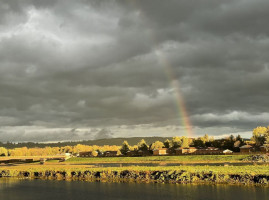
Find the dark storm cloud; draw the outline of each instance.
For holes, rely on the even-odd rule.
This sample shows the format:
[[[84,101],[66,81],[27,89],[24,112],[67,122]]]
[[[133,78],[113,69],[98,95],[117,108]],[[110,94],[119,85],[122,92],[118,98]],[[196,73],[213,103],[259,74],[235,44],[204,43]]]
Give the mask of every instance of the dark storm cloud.
[[[209,0],[194,1],[190,0],[176,1],[153,0],[149,1],[94,1],[86,0],[74,1],[60,0],[56,1],[0,0],[0,112],[1,140],[15,140],[18,135],[24,135],[25,140],[52,140],[53,136],[59,140],[89,137],[90,138],[111,137],[112,133],[108,127],[125,125],[138,127],[148,123],[153,127],[164,127],[167,133],[167,126],[180,126],[174,91],[170,83],[175,79],[180,82],[180,88],[195,131],[211,127],[211,133],[216,135],[228,130],[247,131],[258,125],[268,125],[269,69],[269,29],[267,24],[269,4],[266,0],[213,1]],[[42,127],[46,130],[54,128],[49,138],[28,131],[32,127]],[[99,131],[84,131],[80,137],[73,127],[97,127]],[[173,78],[166,75],[166,70],[172,70]],[[117,137],[117,131],[113,128],[113,137]]]

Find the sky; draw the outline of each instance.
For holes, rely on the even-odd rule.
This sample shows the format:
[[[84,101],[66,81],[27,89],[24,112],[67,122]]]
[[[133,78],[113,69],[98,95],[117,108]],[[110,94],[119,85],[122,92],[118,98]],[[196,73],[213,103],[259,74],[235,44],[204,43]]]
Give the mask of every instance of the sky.
[[[269,28],[268,24],[269,14],[269,0],[226,0],[222,1],[204,0],[100,0],[0,0],[0,141],[5,142],[39,141],[39,142],[95,139],[115,137],[186,136],[196,137],[206,134],[217,137],[223,137],[230,134],[240,134],[244,137],[250,137],[253,127],[269,125]]]

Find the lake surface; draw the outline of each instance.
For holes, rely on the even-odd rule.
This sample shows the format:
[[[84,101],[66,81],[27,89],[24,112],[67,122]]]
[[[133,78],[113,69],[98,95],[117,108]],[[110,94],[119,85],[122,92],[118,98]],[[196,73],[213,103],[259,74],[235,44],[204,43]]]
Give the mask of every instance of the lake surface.
[[[7,179],[0,178],[0,199],[7,200],[87,200],[91,199],[106,200],[136,200],[140,199],[147,200],[164,200],[169,199],[192,200],[236,200],[240,199],[245,200],[269,200],[269,188],[264,187],[223,185],[193,185],[157,184],[149,183],[151,184],[141,183],[111,183],[89,182],[69,181],[35,180],[29,180]]]

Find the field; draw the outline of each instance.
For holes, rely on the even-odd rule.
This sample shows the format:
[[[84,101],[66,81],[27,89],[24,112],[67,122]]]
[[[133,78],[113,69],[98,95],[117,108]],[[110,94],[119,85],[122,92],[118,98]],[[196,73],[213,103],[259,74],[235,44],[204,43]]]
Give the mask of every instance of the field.
[[[58,180],[70,180],[93,181],[116,182],[147,182],[170,183],[209,183],[214,184],[218,183],[235,184],[255,184],[268,186],[269,180],[269,167],[264,165],[260,166],[248,165],[250,166],[229,166],[225,167],[221,166],[194,166],[152,167],[143,166],[117,167],[113,167],[103,168],[99,167],[95,168],[88,165],[61,165],[54,163],[48,165],[28,164],[13,166],[0,166],[0,177],[34,178]]]
[[[66,161],[68,163],[157,163],[161,162],[168,163],[215,163],[236,162],[242,162],[243,159],[249,156],[250,155],[187,155],[185,156],[158,156],[136,157],[92,157],[88,158],[74,157]]]
[[[0,165],[0,177],[34,178],[45,179],[93,181],[116,182],[149,182],[172,183],[210,183],[214,184],[218,183],[237,184],[248,184],[269,185],[269,168],[268,164],[262,165],[254,164],[242,166],[223,166],[218,166],[218,163],[238,163],[250,155],[191,155],[186,156],[160,156],[138,157],[102,157],[82,158],[74,157],[64,162],[54,161],[56,160],[47,161],[43,166],[38,163],[39,162],[19,164],[14,163],[7,165]],[[105,167],[94,165],[98,163],[133,163],[133,166],[112,167],[112,166]],[[157,163],[161,164],[170,163],[196,163],[196,165],[160,166],[150,166],[146,163]],[[145,163],[144,166],[135,166],[137,163]]]
[[[181,171],[181,170],[190,172],[191,173],[199,172],[199,173],[203,172],[206,173],[213,172],[225,174],[238,174],[261,175],[269,175],[269,165],[258,165],[236,166],[225,166],[227,167],[219,166],[179,166],[140,166],[118,167],[93,167],[90,165],[64,165],[55,163],[51,164],[39,165],[41,164],[26,164],[11,166],[0,166],[0,171],[9,171],[15,173],[21,171],[37,172],[54,171],[64,171],[68,172],[72,171],[76,171],[76,172],[89,170],[92,171],[123,171],[127,170],[134,171]]]

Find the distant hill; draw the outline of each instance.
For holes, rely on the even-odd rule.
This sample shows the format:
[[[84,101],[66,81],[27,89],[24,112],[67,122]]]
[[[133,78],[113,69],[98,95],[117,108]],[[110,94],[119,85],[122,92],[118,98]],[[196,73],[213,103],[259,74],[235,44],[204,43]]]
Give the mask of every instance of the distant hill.
[[[47,146],[54,147],[73,146],[78,145],[76,144],[92,145],[96,145],[100,146],[107,145],[119,145],[119,146],[126,140],[131,145],[135,145],[142,139],[143,139],[148,143],[146,144],[150,144],[158,140],[159,141],[164,141],[167,139],[171,140],[173,138],[171,137],[134,137],[130,138],[112,138],[104,139],[81,141],[60,142],[56,143],[35,143],[31,142],[21,143],[0,143],[0,147],[11,148],[27,147],[29,148],[38,147],[42,148]]]

